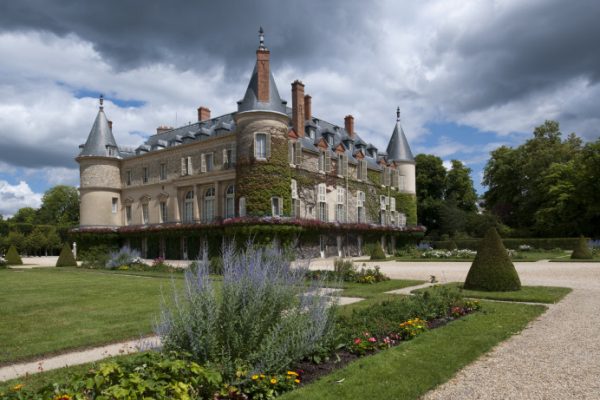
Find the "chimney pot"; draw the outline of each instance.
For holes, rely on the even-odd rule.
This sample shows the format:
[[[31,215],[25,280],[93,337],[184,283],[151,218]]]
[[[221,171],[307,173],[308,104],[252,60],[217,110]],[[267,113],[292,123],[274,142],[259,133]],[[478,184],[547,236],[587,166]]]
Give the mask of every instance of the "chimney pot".
[[[312,100],[311,96],[307,94],[307,95],[304,96],[304,106],[305,116],[305,120],[310,120],[312,116]]]
[[[354,118],[352,115],[348,115],[344,118],[345,124],[345,129],[350,137],[353,138],[354,136]]]
[[[200,122],[204,121],[212,119],[211,118],[211,111],[209,108],[202,106],[197,109],[198,115],[198,121]]]
[[[305,108],[304,99],[305,101],[304,90],[304,85],[300,80],[295,80],[292,84],[292,122],[293,128],[296,133],[299,137],[303,137],[304,135]]]

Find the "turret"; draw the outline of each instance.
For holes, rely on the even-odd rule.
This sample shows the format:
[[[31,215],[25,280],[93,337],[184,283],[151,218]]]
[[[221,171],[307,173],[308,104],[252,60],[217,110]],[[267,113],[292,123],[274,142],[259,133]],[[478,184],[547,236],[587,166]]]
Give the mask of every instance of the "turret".
[[[259,46],[256,52],[256,63],[244,98],[238,102],[238,111],[234,116],[237,127],[236,197],[239,210],[245,210],[247,215],[263,216],[272,214],[273,209],[280,210],[282,215],[289,211],[290,204],[289,175],[287,156],[287,138],[290,119],[286,112],[286,102],[281,100],[274,78],[270,71],[270,53],[264,42],[264,32],[261,26],[259,33]],[[268,183],[269,195],[260,185]],[[277,203],[273,208],[272,198],[278,198]],[[272,171],[264,176],[267,170]]]
[[[120,193],[121,188],[120,165],[121,156],[112,132],[112,127],[104,112],[103,99],[100,95],[100,104],[98,113],[85,144],[80,146],[82,150],[76,160],[80,166],[80,226],[84,227],[95,226],[122,226],[122,219]]]
[[[397,115],[396,124],[386,150],[388,162],[394,162],[399,175],[399,182],[400,190],[407,193],[416,193],[415,170],[415,161],[406,137],[401,125],[400,109],[398,106],[397,111]]]

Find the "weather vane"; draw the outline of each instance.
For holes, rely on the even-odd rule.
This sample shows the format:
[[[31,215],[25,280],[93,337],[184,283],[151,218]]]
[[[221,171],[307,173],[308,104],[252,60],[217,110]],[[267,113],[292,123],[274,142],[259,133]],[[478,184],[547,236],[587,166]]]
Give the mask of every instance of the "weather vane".
[[[260,26],[259,33],[259,49],[262,50],[266,50],[266,48],[264,42],[264,31],[262,27],[263,26]]]
[[[396,111],[397,115],[397,122],[401,121],[400,120],[400,107],[398,106]]]
[[[100,94],[99,101],[100,107],[102,110],[103,106],[103,94]]]

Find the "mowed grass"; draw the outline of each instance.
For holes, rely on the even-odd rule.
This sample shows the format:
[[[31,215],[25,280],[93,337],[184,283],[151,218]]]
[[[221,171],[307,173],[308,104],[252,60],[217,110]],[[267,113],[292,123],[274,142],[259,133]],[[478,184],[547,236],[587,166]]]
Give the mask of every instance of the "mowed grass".
[[[182,279],[174,279],[87,272],[58,269],[0,270],[0,352],[0,364],[21,360],[75,348],[94,346],[142,336],[152,333],[153,323],[158,316],[163,291],[167,300],[171,300],[172,284],[181,285]]]
[[[396,347],[353,362],[346,367],[335,371],[315,382],[279,397],[283,400],[304,399],[319,400],[342,399],[417,399],[428,391],[450,379],[454,374],[502,341],[523,329],[529,322],[543,313],[547,307],[521,304],[483,302],[483,311],[475,313],[437,329],[428,332],[411,341],[403,343]]]
[[[373,298],[378,296],[385,292],[389,291],[422,284],[425,281],[413,280],[389,280],[372,284],[350,283],[346,283],[343,285],[344,289],[341,293],[342,296],[351,297]]]
[[[509,292],[495,292],[479,291],[462,289],[463,284],[462,282],[452,282],[443,285],[446,286],[453,286],[463,290],[462,294],[466,297],[484,299],[505,301],[528,302],[553,304],[559,301],[572,291],[572,288],[543,286],[522,286],[522,290]],[[428,289],[418,289],[413,292],[421,292]]]

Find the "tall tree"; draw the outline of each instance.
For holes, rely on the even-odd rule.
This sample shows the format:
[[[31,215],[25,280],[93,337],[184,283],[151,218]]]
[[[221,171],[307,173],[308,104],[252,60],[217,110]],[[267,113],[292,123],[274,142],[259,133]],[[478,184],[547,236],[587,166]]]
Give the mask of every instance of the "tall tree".
[[[447,175],[447,179],[445,196],[447,200],[455,204],[460,209],[467,212],[474,212],[477,210],[476,205],[477,197],[470,174],[471,173],[471,169],[467,167],[459,160],[451,160],[452,166]]]
[[[31,207],[23,207],[18,210],[10,220],[11,222],[24,223],[28,223],[33,224],[37,222],[37,210]]]
[[[442,159],[436,156],[427,154],[419,154],[415,157],[416,167],[416,185],[418,206],[417,204],[418,221],[430,230],[434,230],[439,228],[440,220],[440,212],[443,201],[443,198],[446,186],[446,169],[444,168]]]
[[[42,199],[42,204],[39,210],[39,222],[43,224],[76,225],[79,221],[79,195],[77,189],[71,186],[59,185],[47,190]]]

